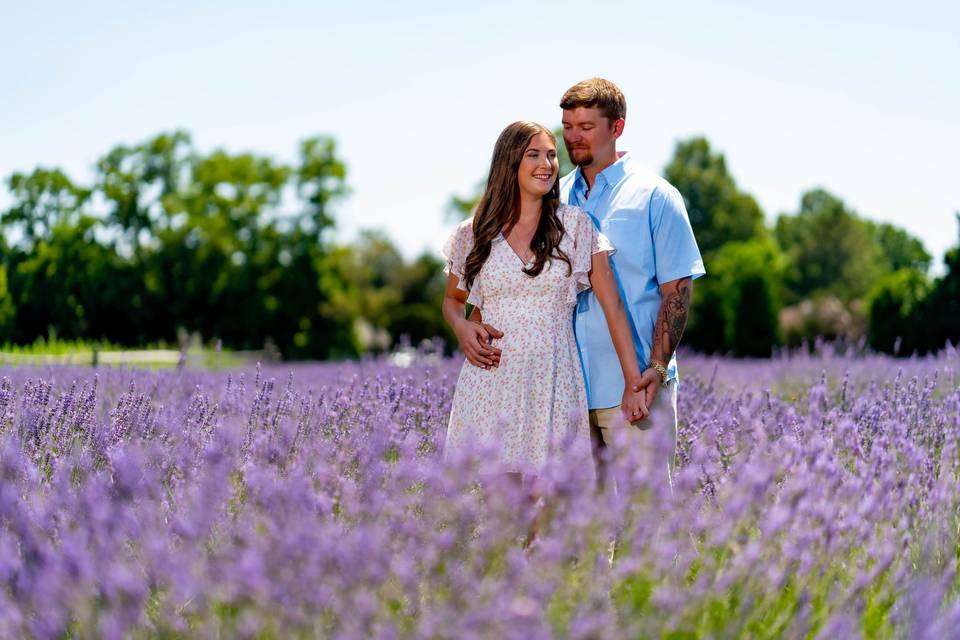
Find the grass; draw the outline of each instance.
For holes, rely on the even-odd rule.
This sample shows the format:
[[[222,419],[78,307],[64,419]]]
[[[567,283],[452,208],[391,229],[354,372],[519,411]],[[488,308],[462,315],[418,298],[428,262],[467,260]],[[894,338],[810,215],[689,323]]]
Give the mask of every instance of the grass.
[[[6,344],[0,347],[0,365],[44,365],[48,364],[86,366],[125,366],[156,369],[181,367],[181,359],[185,366],[207,369],[219,369],[236,367],[248,364],[250,357],[241,353],[201,346],[194,341],[183,351],[161,343],[134,349],[105,341],[50,339],[39,338],[34,343],[27,345]]]

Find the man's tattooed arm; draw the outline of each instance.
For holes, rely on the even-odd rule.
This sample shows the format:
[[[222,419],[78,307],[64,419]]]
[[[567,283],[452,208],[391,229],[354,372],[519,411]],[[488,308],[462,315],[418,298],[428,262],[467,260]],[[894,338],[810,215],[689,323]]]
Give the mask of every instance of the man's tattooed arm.
[[[669,362],[678,346],[686,325],[692,292],[692,280],[689,276],[661,285],[661,292],[662,300],[654,330],[651,360],[656,361],[665,367]]]

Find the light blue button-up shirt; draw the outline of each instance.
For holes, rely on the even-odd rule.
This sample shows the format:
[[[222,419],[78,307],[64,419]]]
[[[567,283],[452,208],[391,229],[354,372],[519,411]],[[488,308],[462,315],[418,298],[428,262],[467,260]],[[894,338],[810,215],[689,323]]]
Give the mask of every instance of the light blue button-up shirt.
[[[586,211],[600,230],[612,243],[617,252],[609,258],[631,327],[638,359],[642,369],[649,361],[654,328],[661,301],[659,284],[690,276],[695,279],[706,273],[682,197],[678,190],[662,178],[643,169],[627,153],[597,175],[588,198],[586,181],[578,168],[561,179],[561,202],[577,206]],[[622,398],[624,379],[604,314],[592,289],[580,294],[574,318],[574,328],[586,382],[589,408],[594,409],[618,406]],[[677,379],[677,364],[674,356],[667,367],[669,378]]]

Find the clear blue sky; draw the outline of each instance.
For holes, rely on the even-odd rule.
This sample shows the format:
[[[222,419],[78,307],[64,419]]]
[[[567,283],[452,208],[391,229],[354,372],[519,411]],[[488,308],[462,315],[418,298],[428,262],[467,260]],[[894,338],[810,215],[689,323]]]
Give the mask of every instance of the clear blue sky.
[[[116,143],[135,143],[166,129],[186,128],[200,149],[250,150],[292,161],[298,140],[320,132],[336,136],[354,194],[337,209],[340,237],[347,242],[362,228],[384,228],[407,255],[437,250],[452,225],[442,212],[451,193],[467,193],[484,174],[496,135],[511,120],[532,119],[554,127],[559,121],[558,97],[572,83],[597,74],[618,82],[628,99],[627,127],[620,146],[661,171],[678,139],[702,133],[724,154],[738,183],[757,198],[772,222],[778,213],[795,211],[802,191],[820,185],[837,194],[863,216],[900,225],[921,238],[939,265],[944,250],[958,241],[954,212],[960,208],[960,3],[808,2],[799,3],[741,2],[477,2],[273,2],[35,2],[5,7],[0,25],[0,55],[6,64],[0,87],[0,175],[58,164],[77,181],[89,181],[94,160]],[[10,200],[0,189],[0,207]]]

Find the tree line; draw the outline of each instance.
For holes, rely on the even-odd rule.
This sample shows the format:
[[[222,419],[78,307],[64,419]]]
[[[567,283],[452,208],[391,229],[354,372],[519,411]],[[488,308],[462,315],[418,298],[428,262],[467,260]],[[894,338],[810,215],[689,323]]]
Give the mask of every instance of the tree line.
[[[92,184],[79,184],[59,169],[40,167],[28,173],[13,173],[6,182],[13,203],[0,214],[0,344],[28,344],[52,335],[65,339],[101,340],[120,345],[174,344],[184,332],[218,340],[231,349],[262,349],[266,342],[288,358],[334,358],[354,356],[385,342],[381,336],[407,334],[413,341],[444,334],[438,299],[442,294],[442,265],[438,257],[426,255],[407,263],[385,237],[371,232],[351,246],[333,242],[334,206],[349,194],[345,168],[332,138],[319,136],[302,140],[294,163],[285,163],[253,153],[199,152],[186,131],[165,132],[137,145],[118,145],[98,159]]]
[[[754,198],[739,188],[728,169],[724,155],[711,149],[707,140],[699,137],[680,142],[663,175],[682,192],[707,266],[708,276],[697,283],[686,342],[698,350],[746,356],[766,356],[779,345],[795,346],[818,337],[857,343],[864,337],[874,350],[892,353],[930,352],[942,349],[948,340],[956,344],[960,338],[960,243],[945,255],[947,274],[932,281],[928,275],[932,258],[920,240],[892,224],[873,222],[858,215],[837,196],[819,187],[801,194],[798,211],[780,214],[770,228],[765,223],[766,217]]]
[[[404,337],[414,344],[437,335],[454,344],[439,311],[445,283],[440,256],[427,253],[407,261],[383,232],[366,231],[353,244],[335,242],[335,206],[349,195],[346,168],[331,137],[317,136],[300,141],[295,162],[287,163],[254,153],[198,152],[187,132],[175,130],[133,145],[118,145],[99,158],[90,184],[76,183],[60,169],[42,167],[6,178],[11,203],[0,215],[0,344],[27,344],[52,335],[66,339],[99,340],[129,346],[174,342],[186,331],[235,349],[263,349],[266,342],[288,358],[337,358],[393,348]],[[771,228],[756,200],[737,186],[723,158],[703,137],[680,141],[663,174],[683,195],[709,274],[697,283],[685,344],[702,351],[765,357],[778,345],[795,345],[818,336],[855,340],[864,335],[876,350],[905,353],[932,351],[960,338],[960,256],[956,247],[946,255],[947,273],[933,280],[928,275],[931,259],[920,241],[901,229],[861,218],[837,197],[819,188],[802,195],[798,212],[780,215]],[[477,201],[478,192],[450,200],[452,215],[468,215]],[[561,148],[562,171],[571,168]]]

